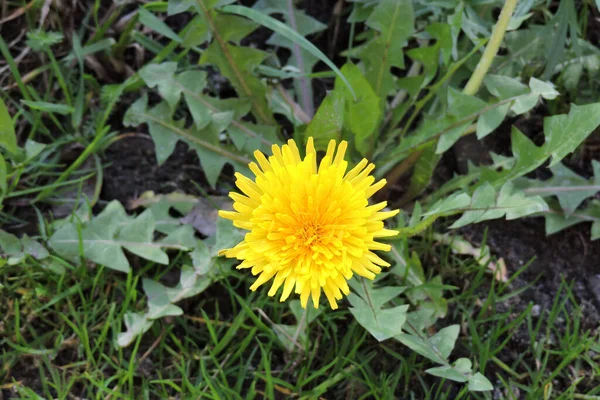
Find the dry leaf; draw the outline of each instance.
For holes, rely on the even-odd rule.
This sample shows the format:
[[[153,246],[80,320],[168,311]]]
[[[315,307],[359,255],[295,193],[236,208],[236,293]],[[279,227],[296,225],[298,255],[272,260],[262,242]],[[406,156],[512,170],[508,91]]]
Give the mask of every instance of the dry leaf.
[[[216,233],[216,225],[219,209],[226,210],[233,210],[233,202],[227,196],[215,196],[208,198],[200,198],[189,214],[179,220],[184,224],[191,224],[197,231],[206,236],[210,236]]]

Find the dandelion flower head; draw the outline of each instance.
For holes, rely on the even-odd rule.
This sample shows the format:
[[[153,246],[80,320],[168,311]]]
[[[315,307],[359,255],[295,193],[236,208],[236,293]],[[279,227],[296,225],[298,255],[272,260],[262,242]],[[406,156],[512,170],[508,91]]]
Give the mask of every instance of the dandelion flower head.
[[[399,210],[381,211],[387,206],[386,202],[369,205],[368,199],[387,183],[384,179],[377,182],[370,174],[375,166],[364,159],[347,172],[348,162],[344,160],[348,142],[343,141],[337,146],[334,140],[330,141],[324,158],[318,164],[312,136],[307,142],[305,159],[301,159],[296,143],[292,140],[281,147],[272,145],[272,155],[268,159],[258,150],[254,154],[258,164],[253,162],[248,165],[255,176],[254,180],[236,172],[236,184],[243,194],[231,192],[234,211],[218,211],[221,217],[233,220],[234,226],[249,231],[242,242],[230,249],[224,249],[219,254],[242,260],[237,269],[251,269],[252,274],[259,276],[250,288],[253,292],[262,285],[273,280],[268,295],[273,297],[283,285],[280,301],[285,301],[293,291],[300,296],[301,305],[305,308],[310,296],[316,309],[323,291],[332,309],[337,309],[337,301],[350,292],[347,281],[355,274],[371,279],[389,264],[373,252],[377,250],[390,251],[390,245],[377,242],[377,238],[395,236],[397,231],[385,229],[383,221],[397,214]]]

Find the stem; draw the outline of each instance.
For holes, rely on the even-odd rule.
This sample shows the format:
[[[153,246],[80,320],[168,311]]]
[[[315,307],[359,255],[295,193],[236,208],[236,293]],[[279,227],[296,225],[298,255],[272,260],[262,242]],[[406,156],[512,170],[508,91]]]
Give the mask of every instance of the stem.
[[[312,121],[312,117],[305,113],[302,109],[291,97],[286,90],[281,84],[277,84],[276,88],[282,97],[285,102],[290,108],[295,117],[304,124],[308,125]]]
[[[466,85],[463,91],[463,93],[470,95],[476,94],[480,87],[486,74],[488,71],[498,51],[518,0],[506,0],[500,14],[498,21],[493,30],[491,37],[477,66]]]
[[[298,321],[298,326],[296,330],[292,339],[294,343],[298,343],[298,339],[301,332],[303,330],[307,328],[307,324],[308,308],[303,309],[303,313],[300,321]],[[303,348],[302,346],[299,347]]]
[[[299,96],[305,113],[311,118],[314,114],[314,107],[309,78],[302,76],[296,79],[298,79],[300,90]],[[297,42],[293,41],[293,52],[297,62],[299,71],[301,75],[305,75],[306,71],[304,69],[304,62],[301,49]],[[292,29],[297,32],[298,31],[296,19],[294,13],[294,9],[293,0],[288,0],[287,4],[288,8],[288,21]]]
[[[401,137],[406,135],[413,122],[427,103],[435,96],[440,88],[453,77],[453,76],[471,56],[475,54],[478,50],[486,41],[482,41],[477,45],[464,57],[450,67],[446,73],[440,80],[433,84],[427,94],[420,100],[415,103],[415,108],[408,120],[405,124],[400,134]],[[391,120],[393,121],[390,127],[390,132],[404,117],[404,113]],[[412,99],[415,101],[416,97]],[[408,111],[407,107],[406,111]]]

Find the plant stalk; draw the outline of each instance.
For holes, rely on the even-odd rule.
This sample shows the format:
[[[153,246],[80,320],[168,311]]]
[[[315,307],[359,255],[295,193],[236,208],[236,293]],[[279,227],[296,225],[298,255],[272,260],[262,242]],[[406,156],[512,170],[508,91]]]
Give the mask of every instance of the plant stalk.
[[[304,111],[311,119],[314,114],[314,107],[310,79],[305,76],[306,72],[304,68],[304,62],[301,49],[297,42],[293,42],[293,52],[298,64],[297,66],[302,76],[297,78],[299,84],[300,92],[298,94]],[[292,29],[297,32],[298,31],[296,19],[294,13],[294,7],[293,0],[288,0],[287,4],[288,10],[288,17],[287,19]]]
[[[502,42],[505,33],[515,8],[518,0],[506,0],[499,16],[498,21],[494,27],[492,34],[481,58],[465,87],[463,93],[470,95],[475,95],[479,89],[485,76],[489,70]]]

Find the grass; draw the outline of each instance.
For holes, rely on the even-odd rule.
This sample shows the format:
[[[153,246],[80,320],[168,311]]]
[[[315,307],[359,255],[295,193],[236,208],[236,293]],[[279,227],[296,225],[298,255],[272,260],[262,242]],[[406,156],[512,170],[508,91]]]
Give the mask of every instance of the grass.
[[[168,279],[177,269],[176,265],[161,271],[149,263],[128,276],[85,265],[73,266],[68,274],[58,275],[31,264],[5,277],[2,303],[0,367],[3,391],[25,398],[68,398],[73,395],[84,398],[205,398],[209,399],[240,398],[362,398],[387,399],[396,397],[437,399],[486,398],[490,395],[470,393],[463,387],[435,379],[423,373],[432,364],[395,342],[378,343],[345,311],[333,313],[325,311],[309,325],[305,340],[300,336],[292,351],[286,349],[282,325],[298,324],[287,304],[281,304],[261,294],[247,292],[249,276],[230,270],[223,271],[222,279],[207,291],[183,304],[186,316],[161,320],[127,349],[117,349],[115,343],[126,310],[143,308],[139,276]],[[505,397],[533,399],[547,398],[570,399],[577,395],[600,396],[600,386],[592,384],[600,373],[598,361],[598,336],[581,330],[582,314],[567,282],[562,285],[551,308],[534,315],[532,304],[522,310],[512,310],[506,306],[519,292],[511,292],[508,285],[491,280],[490,274],[473,260],[455,257],[444,247],[436,247],[424,240],[413,245],[435,249],[431,255],[440,261],[435,269],[469,282],[468,288],[452,298],[449,315],[442,323],[459,322],[463,330],[452,357],[476,355],[480,363],[479,368]]]
[[[352,316],[345,306],[335,313],[325,310],[305,328],[286,304],[248,290],[251,277],[232,269],[222,269],[219,280],[202,294],[183,302],[184,316],[160,319],[127,349],[115,346],[126,311],[143,310],[146,304],[140,281],[145,277],[171,282],[178,277],[182,262],[176,259],[167,268],[137,261],[132,272],[123,275],[99,266],[55,260],[66,272],[56,273],[29,256],[18,266],[0,265],[0,364],[0,398],[25,398],[149,399],[160,398],[203,399],[391,399],[600,399],[600,340],[598,333],[582,328],[585,315],[572,290],[572,283],[564,280],[547,310],[517,300],[536,283],[515,287],[514,282],[528,266],[512,272],[505,283],[494,280],[491,273],[474,260],[453,255],[449,247],[436,245],[428,231],[409,245],[426,264],[428,276],[441,274],[445,282],[461,289],[446,292],[450,311],[437,327],[458,323],[462,330],[451,358],[466,357],[478,362],[477,368],[495,385],[495,393],[470,393],[466,387],[425,374],[433,364],[394,341],[377,342]],[[61,200],[80,201],[83,185],[95,175],[93,205],[101,205],[102,150],[120,138],[120,119],[129,99],[120,103],[101,101],[109,84],[90,68],[82,77],[76,49],[58,47],[45,58],[39,53],[29,59],[29,69],[13,57],[24,48],[24,39],[13,43],[0,37],[0,51],[5,60],[0,96],[19,117],[21,136],[47,144],[37,161],[26,160],[17,167],[11,190],[0,213],[0,225],[35,225],[36,235],[46,239],[51,201]],[[134,70],[151,61],[185,60],[202,49],[178,51],[177,43],[137,30],[133,21],[118,35],[109,29],[132,9],[118,4],[100,18],[101,1],[97,1],[79,17],[88,23],[77,33],[86,39],[78,51],[101,58],[111,56],[119,66],[141,54],[142,64],[131,63]],[[27,107],[20,99],[57,104],[69,103],[79,108],[81,119]],[[35,8],[28,8],[19,29],[36,29]],[[124,88],[131,98],[138,98],[140,85],[134,73]],[[69,146],[80,149],[74,162],[66,162],[60,157]],[[30,214],[20,215],[24,204],[36,206]],[[152,9],[164,11],[165,2],[157,2]],[[10,6],[23,7],[25,2],[11,1]],[[93,155],[95,161],[91,166],[83,163]],[[85,100],[78,100],[83,87]],[[117,44],[110,49],[107,39]],[[68,57],[76,61],[72,69]]]

